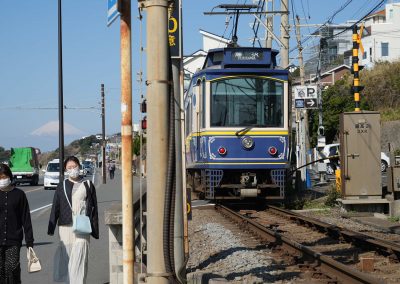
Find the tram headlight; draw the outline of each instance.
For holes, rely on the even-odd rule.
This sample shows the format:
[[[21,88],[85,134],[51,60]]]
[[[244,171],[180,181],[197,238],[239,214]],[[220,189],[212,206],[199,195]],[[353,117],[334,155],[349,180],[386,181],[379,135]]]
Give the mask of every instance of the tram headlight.
[[[250,137],[246,136],[242,138],[242,146],[246,149],[251,149],[254,145],[254,140]]]

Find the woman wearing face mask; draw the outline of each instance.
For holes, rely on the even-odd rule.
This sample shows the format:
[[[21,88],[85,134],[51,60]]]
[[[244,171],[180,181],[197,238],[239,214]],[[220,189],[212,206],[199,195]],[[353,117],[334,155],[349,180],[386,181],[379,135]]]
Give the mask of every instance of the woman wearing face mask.
[[[33,241],[34,243],[29,205],[25,193],[11,184],[13,177],[10,168],[6,165],[0,163],[0,283],[21,283],[20,252],[24,231],[26,246],[29,247],[33,247]]]
[[[98,221],[98,213],[96,191],[93,183],[87,180],[83,180],[79,173],[80,164],[78,158],[71,156],[64,161],[64,168],[68,177],[63,183],[59,184],[54,195],[53,203],[48,228],[48,234],[53,236],[57,223],[59,227],[59,232],[60,242],[55,255],[53,276],[55,281],[75,284],[86,283],[90,235],[88,234],[78,234],[73,231],[72,222],[72,215],[85,214],[89,217],[92,229],[91,235],[97,239],[99,238]]]

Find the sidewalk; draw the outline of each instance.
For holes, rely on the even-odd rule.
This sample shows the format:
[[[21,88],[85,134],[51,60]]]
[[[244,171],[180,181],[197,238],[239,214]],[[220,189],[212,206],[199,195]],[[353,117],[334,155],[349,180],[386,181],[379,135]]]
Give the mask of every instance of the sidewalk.
[[[109,282],[109,265],[108,242],[108,228],[105,224],[104,219],[104,212],[114,203],[121,202],[121,172],[116,170],[114,179],[110,181],[108,175],[106,185],[101,184],[101,177],[99,174],[95,180],[98,203],[99,217],[99,240],[92,238],[90,240],[90,246],[87,283],[104,284]],[[22,283],[30,283],[34,284],[53,283],[53,270],[54,254],[58,245],[58,227],[53,237],[47,235],[47,226],[51,208],[49,208],[31,216],[34,230],[35,244],[34,248],[41,261],[42,267],[42,271],[30,274],[27,271],[26,247],[21,248],[21,272]],[[139,190],[139,179],[134,176],[134,188],[135,192]]]

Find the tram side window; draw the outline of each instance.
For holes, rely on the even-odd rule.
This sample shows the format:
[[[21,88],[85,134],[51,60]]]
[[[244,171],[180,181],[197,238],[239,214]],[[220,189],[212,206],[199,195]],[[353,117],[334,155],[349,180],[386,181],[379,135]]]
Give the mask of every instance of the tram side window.
[[[267,95],[264,98],[264,104],[265,108],[264,115],[264,119],[266,126],[271,127],[283,127],[283,83],[275,81],[270,81],[264,85],[264,91]]]
[[[185,111],[185,130],[186,136],[189,136],[192,130],[192,104],[193,88],[191,84],[187,92],[187,99]]]
[[[185,133],[187,137],[190,133],[189,122],[190,118],[189,111],[190,107],[190,103],[188,103],[186,107],[185,114]]]
[[[206,84],[204,79],[201,84],[201,102],[202,108],[201,113],[200,111],[202,117],[201,120],[201,126],[202,128],[206,127],[206,114],[208,113],[206,110]]]

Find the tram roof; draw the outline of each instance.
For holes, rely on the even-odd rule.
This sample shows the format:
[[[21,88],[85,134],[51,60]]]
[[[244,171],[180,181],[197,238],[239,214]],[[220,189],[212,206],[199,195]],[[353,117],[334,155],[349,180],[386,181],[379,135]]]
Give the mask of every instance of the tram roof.
[[[280,53],[276,50],[269,48],[243,47],[228,47],[226,48],[221,48],[209,50],[204,64],[202,69],[215,69],[238,68],[261,68],[274,69],[276,66],[276,56]]]

